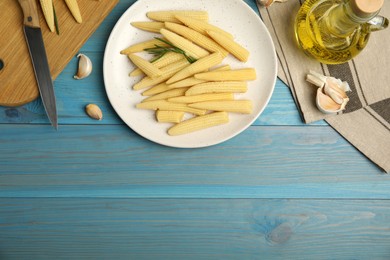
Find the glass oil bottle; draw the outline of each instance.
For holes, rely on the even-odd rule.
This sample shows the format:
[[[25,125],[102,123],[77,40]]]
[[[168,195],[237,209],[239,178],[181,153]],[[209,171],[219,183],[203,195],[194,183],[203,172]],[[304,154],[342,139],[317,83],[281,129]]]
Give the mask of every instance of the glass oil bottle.
[[[383,29],[388,26],[388,19],[377,15],[382,7],[384,0],[306,0],[301,7],[297,15],[295,23],[295,34],[298,44],[305,53],[323,63],[330,64],[338,64],[346,62],[353,58],[363,50],[367,43],[371,32]]]

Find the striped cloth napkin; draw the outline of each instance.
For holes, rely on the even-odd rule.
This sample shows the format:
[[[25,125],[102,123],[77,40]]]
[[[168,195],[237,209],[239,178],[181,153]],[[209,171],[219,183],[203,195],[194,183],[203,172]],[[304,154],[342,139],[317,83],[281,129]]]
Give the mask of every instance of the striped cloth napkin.
[[[275,3],[267,8],[258,5],[261,16],[273,39],[279,60],[279,68],[278,77],[289,86],[295,101],[301,113],[302,118],[305,123],[309,123],[323,119],[359,150],[386,172],[390,173],[390,48],[386,45],[390,40],[389,29],[372,33],[366,47],[355,59],[340,65],[325,65],[314,60],[305,55],[296,45],[293,24],[297,13],[304,0],[290,0],[284,3]],[[334,115],[324,114],[317,109],[315,102],[317,88],[305,80],[310,69],[322,74],[335,77],[348,82],[352,92],[348,92],[349,101],[344,111]],[[390,3],[385,3],[379,15],[390,18]]]

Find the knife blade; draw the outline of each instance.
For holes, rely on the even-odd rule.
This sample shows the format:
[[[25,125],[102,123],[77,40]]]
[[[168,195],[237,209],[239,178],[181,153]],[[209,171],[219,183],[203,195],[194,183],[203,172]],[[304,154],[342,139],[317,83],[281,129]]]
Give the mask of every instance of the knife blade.
[[[42,101],[44,107],[47,115],[52,125],[58,130],[58,124],[56,102],[53,83],[51,76],[45,48],[41,30],[40,28],[39,19],[36,2],[35,0],[18,0],[23,12],[24,19],[23,26],[24,33],[28,47],[34,70],[35,76]]]

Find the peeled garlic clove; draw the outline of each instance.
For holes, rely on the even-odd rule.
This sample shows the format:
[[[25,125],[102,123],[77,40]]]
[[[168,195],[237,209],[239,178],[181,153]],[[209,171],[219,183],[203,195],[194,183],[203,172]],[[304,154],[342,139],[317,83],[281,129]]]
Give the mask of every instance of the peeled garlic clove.
[[[348,84],[349,83],[343,82],[341,80],[333,78],[334,77],[328,77],[327,82],[326,80],[326,85],[328,85],[331,89],[335,91],[341,96],[344,98],[347,98],[346,90],[344,89],[348,88],[349,90],[349,86]]]
[[[321,112],[329,114],[334,113],[336,113],[342,110],[342,105],[337,103],[331,98],[327,95],[323,93],[323,88],[318,88],[317,93],[316,100],[316,104],[318,108]]]
[[[86,55],[82,54],[78,54],[77,57],[78,58],[79,58],[78,68],[78,72],[77,73],[74,77],[76,79],[82,79],[88,77],[92,71],[92,63],[90,59]]]
[[[328,96],[334,101],[338,104],[342,104],[344,101],[344,100],[343,96],[328,84],[325,84],[324,88],[323,88],[326,95]]]
[[[98,120],[102,120],[103,116],[101,109],[96,105],[94,104],[88,104],[85,108],[87,114],[92,118]]]

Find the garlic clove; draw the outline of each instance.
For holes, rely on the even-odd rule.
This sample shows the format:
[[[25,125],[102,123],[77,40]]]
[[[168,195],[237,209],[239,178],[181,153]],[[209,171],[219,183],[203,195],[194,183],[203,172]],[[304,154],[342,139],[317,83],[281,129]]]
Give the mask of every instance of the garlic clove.
[[[96,105],[94,104],[88,104],[85,108],[86,112],[89,116],[90,117],[97,120],[102,120],[103,116],[101,109]]]
[[[347,82],[343,83],[341,80],[333,78],[334,77],[328,77],[326,83],[331,89],[335,91],[341,96],[344,98],[347,98],[346,90],[344,90],[346,85],[349,89],[349,86]]]
[[[330,84],[325,84],[325,86],[323,88],[324,93],[328,96],[334,101],[338,104],[342,104],[344,101],[344,100],[343,96],[332,87],[331,88]]]
[[[90,59],[86,55],[82,54],[78,54],[77,57],[78,59],[79,57],[78,69],[77,74],[73,77],[76,79],[82,79],[88,77],[92,71],[92,63]]]
[[[314,71],[310,70],[309,74],[306,76],[306,80],[311,83],[318,87],[316,98],[316,104],[319,110],[324,113],[336,113],[344,110],[349,100],[346,91],[350,91],[348,83],[339,79],[333,77],[327,76],[322,75]]]
[[[316,104],[318,108],[321,112],[329,114],[336,113],[342,110],[342,105],[337,103],[331,98],[327,95],[323,93],[323,88],[318,88],[317,93],[316,100]]]

